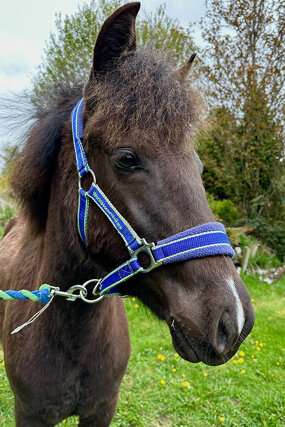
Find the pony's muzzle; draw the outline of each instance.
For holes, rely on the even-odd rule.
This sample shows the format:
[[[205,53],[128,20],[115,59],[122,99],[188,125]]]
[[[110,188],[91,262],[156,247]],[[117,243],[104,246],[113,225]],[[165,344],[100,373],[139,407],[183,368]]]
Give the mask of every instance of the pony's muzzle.
[[[196,296],[188,292],[180,292],[180,299],[175,301],[175,306],[167,317],[167,322],[172,336],[173,344],[178,354],[185,359],[193,363],[196,363],[201,361],[209,365],[219,365],[228,361],[237,351],[240,345],[252,329],[254,322],[254,313],[247,290],[240,292],[241,298],[237,299],[238,294],[231,289],[228,284],[226,288],[220,287],[220,291],[215,294],[211,300],[203,300],[199,294]],[[213,288],[216,292],[218,287]],[[239,289],[242,283],[240,280]]]
[[[219,318],[217,323],[213,325],[213,329],[210,334],[211,338],[209,343],[212,347],[214,351],[217,355],[223,355],[229,353],[236,343],[239,337],[239,329],[234,317],[230,314],[228,310],[225,310]]]

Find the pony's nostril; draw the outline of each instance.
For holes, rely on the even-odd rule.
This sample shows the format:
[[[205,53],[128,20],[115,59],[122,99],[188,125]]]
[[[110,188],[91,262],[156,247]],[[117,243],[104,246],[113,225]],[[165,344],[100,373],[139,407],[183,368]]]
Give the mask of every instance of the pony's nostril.
[[[233,320],[232,320],[229,312],[226,311],[221,315],[216,332],[213,338],[212,345],[215,352],[220,355],[227,352],[231,350],[231,349],[238,339],[238,335],[237,326]]]
[[[226,325],[223,319],[221,320],[220,320],[216,336],[216,342],[213,343],[215,348],[215,351],[219,354],[221,354],[225,352],[228,335],[228,333]]]

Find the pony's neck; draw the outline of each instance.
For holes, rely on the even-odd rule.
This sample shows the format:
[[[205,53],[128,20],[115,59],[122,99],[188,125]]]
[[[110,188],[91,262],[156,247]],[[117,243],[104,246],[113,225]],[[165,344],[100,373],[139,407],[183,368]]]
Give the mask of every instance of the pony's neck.
[[[91,260],[77,235],[77,227],[73,230],[64,227],[63,214],[59,205],[53,201],[49,210],[45,231],[42,237],[37,258],[40,262],[37,278],[38,284],[46,283],[52,286],[59,287],[61,291],[66,291],[72,286],[77,284],[81,285],[88,280],[93,278],[97,278],[100,273],[100,267],[96,260]],[[114,301],[109,298],[94,304],[89,304],[80,301],[70,302],[63,297],[57,296],[47,312],[50,317],[57,319],[56,326],[52,325],[52,329],[57,328],[62,329],[64,324],[70,325],[70,318],[74,325],[84,323],[86,331],[94,328],[94,318],[103,322],[113,309]],[[80,330],[81,326],[72,326]],[[74,336],[74,332],[70,335]]]
[[[101,272],[99,263],[88,254],[86,249],[80,241],[76,224],[76,215],[72,215],[71,212],[66,212],[64,208],[60,205],[60,200],[51,200],[46,226],[41,245],[41,267],[39,273],[41,281],[59,287],[64,291],[76,284],[81,284],[90,279],[97,278]],[[60,196],[53,198],[55,199],[60,198]]]

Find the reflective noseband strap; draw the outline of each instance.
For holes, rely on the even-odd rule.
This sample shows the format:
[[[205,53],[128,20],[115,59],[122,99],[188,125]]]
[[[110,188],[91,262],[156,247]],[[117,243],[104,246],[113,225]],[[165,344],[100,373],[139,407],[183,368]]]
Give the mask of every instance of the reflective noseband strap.
[[[232,257],[234,256],[234,252],[229,242],[224,226],[220,223],[216,222],[212,222],[197,226],[158,242],[156,246],[153,249],[154,256],[156,260],[161,260],[164,264],[209,256],[214,255],[228,255]]]
[[[160,265],[175,262],[184,261],[196,258],[218,255],[227,255],[234,258],[234,252],[227,237],[225,229],[221,223],[215,222],[208,223],[197,226],[158,242],[157,244],[147,242],[138,236],[126,219],[120,214],[97,184],[95,174],[90,168],[88,164],[81,140],[84,134],[82,113],[84,101],[82,98],[73,110],[71,118],[73,138],[79,181],[78,226],[80,237],[86,246],[86,237],[89,199],[93,200],[110,221],[114,227],[123,239],[131,257],[130,259],[111,272],[97,283],[94,295],[106,296],[111,295],[119,295],[116,286],[138,273],[147,273]],[[81,180],[88,172],[93,176],[93,182],[89,190],[85,191],[81,186]],[[146,253],[149,258],[149,265],[145,268],[139,263],[138,256],[140,252]],[[100,286],[100,293],[96,292]]]

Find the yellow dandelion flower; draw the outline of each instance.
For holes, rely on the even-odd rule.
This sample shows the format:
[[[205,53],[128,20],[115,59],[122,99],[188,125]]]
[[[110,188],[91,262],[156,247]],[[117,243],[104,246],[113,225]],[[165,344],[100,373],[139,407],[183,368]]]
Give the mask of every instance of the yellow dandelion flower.
[[[233,363],[236,364],[239,362],[237,360],[233,360]]]
[[[254,344],[254,341],[252,340],[250,340],[251,344]]]
[[[182,372],[182,377],[185,378],[187,376],[183,373]]]
[[[5,365],[4,359],[1,363],[2,366],[6,366]]]
[[[204,377],[207,377],[208,375],[208,373],[206,371],[204,374]]]
[[[260,347],[259,346],[256,348],[258,352],[259,350],[260,352]]]
[[[185,387],[189,387],[190,386],[190,382],[186,381],[182,383],[182,386]]]
[[[245,355],[244,351],[240,351],[240,356],[244,356]]]
[[[255,302],[255,298],[254,300],[252,297],[251,302]]]
[[[280,364],[279,360],[278,362],[277,360],[276,365],[279,366]]]
[[[167,358],[166,357],[160,354],[157,356],[158,359],[163,361]]]
[[[252,359],[254,360],[252,361],[257,362],[257,359],[255,358]]]
[[[260,343],[257,341],[255,341],[255,344],[258,345]]]
[[[138,304],[134,304],[136,305],[134,306],[136,309],[140,307],[139,306]]]
[[[172,372],[176,372],[176,368],[174,368],[173,367]]]
[[[64,423],[66,422],[66,419],[65,419],[61,422]]]
[[[162,379],[160,382],[163,386],[165,384],[165,380]]]
[[[261,343],[258,345],[262,348],[264,344],[262,343]]]
[[[132,301],[135,301],[137,299],[134,297],[133,296]]]
[[[247,371],[243,369],[242,371],[241,369],[241,373],[243,376],[246,372]]]
[[[225,421],[225,418],[224,417],[220,417],[220,421],[223,422]]]
[[[237,361],[237,363],[243,363],[244,361],[244,359],[243,358],[239,358]]]
[[[179,356],[178,353],[175,353],[174,357],[175,356],[177,358]]]

